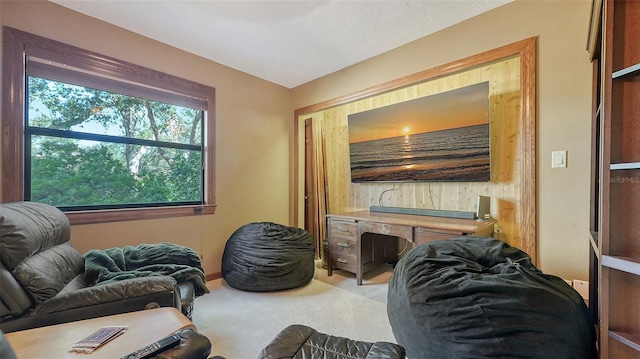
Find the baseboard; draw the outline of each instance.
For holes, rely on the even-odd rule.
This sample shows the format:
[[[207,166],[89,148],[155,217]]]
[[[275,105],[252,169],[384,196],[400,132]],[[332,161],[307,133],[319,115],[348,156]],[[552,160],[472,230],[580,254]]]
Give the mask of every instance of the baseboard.
[[[209,281],[218,279],[222,278],[222,276],[221,272],[218,272],[214,273],[206,274],[205,277],[206,281]]]

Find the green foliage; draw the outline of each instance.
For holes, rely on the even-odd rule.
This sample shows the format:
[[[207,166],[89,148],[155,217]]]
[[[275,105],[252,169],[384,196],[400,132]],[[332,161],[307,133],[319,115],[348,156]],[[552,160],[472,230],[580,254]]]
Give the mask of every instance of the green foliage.
[[[201,197],[202,160],[200,151],[61,138],[35,135],[32,139],[31,200],[44,202],[59,206],[82,206],[199,201]],[[150,140],[190,144],[200,144],[201,111],[119,94],[76,86],[44,79],[29,77],[29,126],[69,131],[91,133]]]
[[[111,204],[137,202],[136,180],[124,164],[113,157],[107,146],[101,145],[88,148],[83,148],[69,140],[58,141],[46,139],[42,141],[32,158],[32,200],[63,206]]]

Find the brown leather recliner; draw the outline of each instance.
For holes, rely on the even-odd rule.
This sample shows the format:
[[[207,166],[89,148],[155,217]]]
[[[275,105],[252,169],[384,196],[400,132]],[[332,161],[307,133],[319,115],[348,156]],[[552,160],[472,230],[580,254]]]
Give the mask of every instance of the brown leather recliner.
[[[153,276],[136,278],[98,285],[85,276],[84,257],[70,245],[70,224],[64,213],[50,205],[33,202],[16,202],[0,205],[0,316],[0,328],[4,333],[20,330],[163,306],[176,307],[190,318],[194,297],[194,285],[190,282],[179,283],[170,276]]]

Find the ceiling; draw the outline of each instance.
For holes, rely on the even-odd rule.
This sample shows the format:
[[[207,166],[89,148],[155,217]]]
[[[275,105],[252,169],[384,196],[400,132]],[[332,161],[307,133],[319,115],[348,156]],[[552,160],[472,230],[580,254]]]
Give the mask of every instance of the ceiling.
[[[238,70],[289,88],[295,87],[362,61],[505,4],[513,0],[290,0],[286,1],[266,0],[257,1],[243,0],[199,0],[195,1],[173,0],[49,0],[63,6]]]

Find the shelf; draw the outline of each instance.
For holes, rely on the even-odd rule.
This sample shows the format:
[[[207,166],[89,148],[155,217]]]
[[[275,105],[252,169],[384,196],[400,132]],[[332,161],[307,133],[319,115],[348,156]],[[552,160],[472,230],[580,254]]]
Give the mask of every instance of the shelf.
[[[637,351],[640,351],[640,336],[628,333],[612,331],[609,331],[609,336],[632,348]]]
[[[617,256],[603,255],[601,259],[601,265],[606,267],[633,274],[640,275],[640,258],[621,257]]]
[[[614,163],[610,164],[610,170],[629,170],[640,169],[640,162],[630,162],[628,163]]]
[[[623,69],[622,69],[613,73],[612,74],[612,79],[616,79],[628,76],[640,75],[640,64],[636,64]]]
[[[623,359],[640,358],[640,239],[638,235],[640,228],[640,143],[640,47],[640,0],[593,0],[591,27],[598,26],[598,19],[600,28],[590,28],[593,71],[592,106],[590,223],[590,281],[594,282],[589,292],[596,299],[589,303],[591,313],[597,320],[597,343],[601,359]]]

